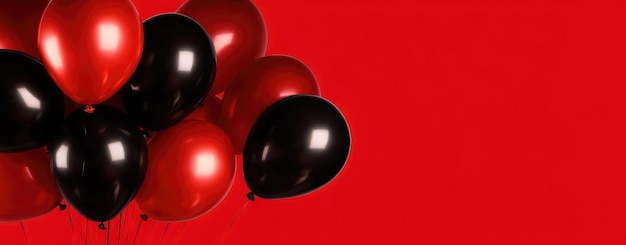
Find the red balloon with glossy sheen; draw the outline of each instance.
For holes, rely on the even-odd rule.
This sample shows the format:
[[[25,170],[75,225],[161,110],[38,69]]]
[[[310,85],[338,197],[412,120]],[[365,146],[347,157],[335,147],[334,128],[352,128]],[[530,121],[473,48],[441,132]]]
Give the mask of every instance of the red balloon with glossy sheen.
[[[254,4],[248,0],[189,0],[178,9],[178,12],[186,15],[197,21],[203,26],[210,36],[214,44],[217,57],[217,71],[214,83],[209,94],[215,95],[226,90],[231,82],[240,71],[256,59],[265,55],[267,47],[267,29],[262,14]]]
[[[141,57],[143,45],[143,28],[137,11],[129,0],[83,0],[79,1],[71,0],[54,0],[48,6],[41,19],[38,47],[44,64],[51,76],[64,93],[79,104],[98,104],[107,100],[123,86],[133,73]]]
[[[235,172],[235,154],[230,140],[226,134],[216,126],[207,122],[194,120],[184,120],[174,126],[158,133],[150,144],[149,151],[149,167],[143,184],[135,199],[141,210],[150,218],[161,221],[183,221],[195,218],[208,212],[220,203],[224,198],[233,184]]]
[[[7,49],[21,51],[39,60],[41,59],[37,45],[37,38],[40,19],[50,0],[28,0],[10,1],[6,1],[0,1],[0,49]]]
[[[242,153],[249,131],[263,111],[271,105],[281,99],[292,95],[303,94],[320,95],[320,90],[316,78],[312,72],[304,63],[293,57],[282,55],[274,55],[261,58],[257,60],[243,71],[234,81],[229,88],[224,94],[222,102],[222,107],[220,111],[220,126],[231,138],[238,154]]]
[[[13,222],[36,217],[47,213],[57,206],[61,200],[61,196],[51,171],[50,164],[50,159],[43,148],[39,148],[33,150],[15,153],[0,154],[0,222]]]
[[[212,96],[209,98],[205,98],[202,105],[197,108],[187,117],[183,120],[197,120],[209,122],[217,125],[219,121],[219,113],[221,106],[221,99],[216,96]]]

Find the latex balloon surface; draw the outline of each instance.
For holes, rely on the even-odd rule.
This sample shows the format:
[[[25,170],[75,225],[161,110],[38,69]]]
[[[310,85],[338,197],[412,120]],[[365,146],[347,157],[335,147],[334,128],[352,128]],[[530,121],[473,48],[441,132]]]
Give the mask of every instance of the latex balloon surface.
[[[321,97],[308,95],[296,95],[281,100],[275,103],[262,114],[252,129],[246,143],[243,156],[243,170],[246,183],[252,192],[257,196],[268,199],[284,198],[300,196],[314,191],[324,186],[337,176],[346,163],[349,154],[351,141],[350,132],[346,121],[341,112],[332,104]]]
[[[66,118],[60,131],[49,147],[51,155],[53,173],[63,195],[69,204],[90,220],[100,222],[112,219],[132,200],[142,183],[146,172],[148,157],[147,147],[142,133],[127,115],[116,109],[106,106],[95,106],[95,112],[87,113],[80,109],[72,113]]]
[[[148,171],[143,185],[136,198],[137,203],[142,211],[151,218],[161,221],[183,221],[195,218],[208,212],[221,202],[227,194],[233,183],[235,172],[235,156],[233,148],[228,136],[216,126],[204,121],[192,120],[185,120],[174,126],[159,133],[150,144],[150,159]]]
[[[236,149],[237,153],[242,153],[250,129],[261,113],[271,105],[281,99],[292,95],[303,94],[320,95],[320,89],[316,78],[312,72],[304,63],[297,59],[289,56],[281,55],[273,55],[258,59],[240,73],[223,96],[222,107],[220,111],[220,125],[231,138]]]
[[[39,60],[40,58],[39,51],[37,46],[38,36],[38,31],[40,19],[50,0],[21,0],[17,1],[3,0],[0,3],[0,49],[8,49],[23,52]]]
[[[39,40],[38,45],[43,62],[51,76],[64,93],[79,104],[98,104],[107,100],[123,86],[133,73],[141,57],[143,46],[143,29],[137,11],[129,0],[109,0],[105,1],[97,0],[54,0],[49,4],[42,17],[39,29]]]
[[[248,0],[189,0],[182,5],[177,12],[187,15],[200,23],[209,34],[213,41],[217,55],[217,62],[218,71],[216,75],[215,82],[210,92],[213,95],[218,94],[226,90],[232,81],[239,72],[256,59],[261,57],[265,54],[267,47],[267,29],[262,15],[254,3]]]
[[[61,196],[50,169],[50,158],[45,153],[45,149],[38,148],[33,150],[16,153],[8,153],[0,154],[0,222],[17,222],[39,216],[47,213],[57,206],[61,200]]]
[[[0,50],[0,152],[6,153],[23,151],[41,147],[49,143],[51,135],[57,131],[63,119],[64,109],[64,103],[63,94],[54,83],[48,75],[42,64],[26,54],[15,51],[5,50]]]
[[[180,121],[193,112],[202,102],[212,85],[216,70],[216,62],[215,51],[208,35],[199,24],[190,18],[180,14],[163,14],[149,19],[144,22],[145,36],[145,47],[139,66],[129,81],[120,92],[123,98],[125,107],[131,117],[143,127],[155,131],[166,129]]]

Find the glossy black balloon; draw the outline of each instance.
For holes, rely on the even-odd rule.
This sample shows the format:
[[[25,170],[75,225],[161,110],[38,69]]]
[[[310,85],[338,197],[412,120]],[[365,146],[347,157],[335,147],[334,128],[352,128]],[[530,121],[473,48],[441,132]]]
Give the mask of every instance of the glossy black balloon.
[[[62,194],[67,202],[88,219],[100,222],[112,219],[133,199],[143,181],[147,168],[147,147],[140,129],[126,114],[114,108],[106,106],[95,106],[95,112],[87,113],[80,109],[69,115],[65,120],[58,134],[53,140],[48,149],[51,155],[53,173]]]
[[[63,119],[64,104],[63,99],[63,94],[50,77],[41,63],[26,54],[15,51],[5,50],[0,50],[0,153],[10,153],[33,149],[49,144],[51,133],[57,130]]]
[[[346,163],[350,151],[351,139],[349,128],[345,119],[340,111],[331,103],[320,97],[312,95],[295,95],[283,99],[275,103],[263,112],[249,133],[244,149],[243,158],[243,171],[246,182],[253,194],[263,198],[270,199],[294,197],[306,194],[321,188],[335,178]]]
[[[120,91],[123,98],[125,107],[133,119],[137,121],[144,128],[155,131],[162,130],[173,125],[188,116],[202,101],[212,86],[216,71],[216,55],[212,41],[202,26],[192,19],[180,14],[163,14],[150,18],[144,22],[144,29],[145,43],[141,60],[133,76]]]

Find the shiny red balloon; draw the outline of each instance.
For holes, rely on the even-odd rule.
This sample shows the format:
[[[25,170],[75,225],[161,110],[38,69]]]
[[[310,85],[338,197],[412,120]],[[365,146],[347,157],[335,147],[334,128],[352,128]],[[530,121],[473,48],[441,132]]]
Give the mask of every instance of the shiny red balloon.
[[[39,53],[37,42],[37,38],[40,19],[46,7],[50,1],[48,0],[21,0],[17,1],[0,1],[0,49],[7,49],[21,51],[39,60],[41,59]]]
[[[71,0],[54,0],[48,6],[41,19],[38,45],[44,65],[54,80],[64,93],[79,104],[98,104],[107,100],[123,86],[133,73],[141,57],[143,45],[143,28],[137,11],[129,0],[83,0],[79,1]]]
[[[61,195],[58,188],[51,171],[50,164],[50,159],[43,148],[39,148],[33,150],[16,153],[12,153],[0,154],[0,222],[10,222],[19,221],[36,217],[48,213],[60,203]]]
[[[214,95],[225,91],[236,75],[244,68],[256,59],[265,55],[267,44],[267,29],[262,14],[254,4],[248,0],[189,0],[178,9],[178,12],[186,15],[196,20],[203,26],[210,36],[214,44],[217,56],[217,71],[214,83],[209,94]]]
[[[205,98],[202,105],[197,108],[187,117],[183,120],[197,120],[209,122],[217,125],[219,121],[219,113],[221,106],[221,99],[216,96],[210,96],[210,98]]]
[[[224,198],[233,184],[235,172],[235,153],[229,138],[220,128],[207,122],[194,120],[184,120],[172,127],[160,132],[149,145],[149,167],[143,184],[135,199],[141,210],[150,218],[161,221],[183,221],[195,218],[208,212],[220,203]]]
[[[258,59],[243,71],[234,81],[229,88],[224,94],[222,102],[222,107],[220,111],[220,127],[230,136],[237,153],[241,154],[243,150],[249,131],[262,112],[271,105],[281,99],[292,95],[303,94],[320,95],[320,89],[316,78],[312,72],[304,63],[293,57],[282,55],[273,55]]]

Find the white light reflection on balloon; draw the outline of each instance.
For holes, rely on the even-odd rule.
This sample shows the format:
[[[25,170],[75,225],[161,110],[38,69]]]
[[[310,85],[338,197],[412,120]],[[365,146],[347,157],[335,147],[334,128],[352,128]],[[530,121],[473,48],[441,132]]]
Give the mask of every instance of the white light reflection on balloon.
[[[189,72],[192,70],[194,63],[194,53],[190,51],[179,51],[178,56],[178,71],[185,72]]]
[[[62,169],[67,169],[67,160],[68,150],[68,146],[64,144],[62,144],[57,150],[56,154],[55,155],[56,167]]]
[[[222,50],[226,47],[232,42],[233,38],[233,33],[219,33],[221,34],[216,34],[213,40],[214,45],[216,53],[217,54],[219,54],[221,50]]]
[[[279,96],[282,98],[284,98],[290,96],[295,95],[298,93],[293,90],[288,90],[280,92]]]
[[[21,87],[17,89],[22,99],[28,108],[39,109],[41,108],[41,103],[29,90],[24,87]]]
[[[262,161],[265,161],[267,157],[268,152],[270,147],[270,145],[265,145],[263,150],[262,157]]]
[[[49,61],[55,69],[59,69],[63,67],[63,62],[62,60],[60,48],[57,37],[47,37],[49,38],[44,38],[44,52],[48,54],[47,56],[49,60]]]
[[[98,26],[98,36],[99,46],[101,50],[105,52],[109,52],[117,50],[120,43],[120,30],[118,26],[114,24],[110,23],[103,23]]]
[[[121,161],[125,159],[125,153],[123,145],[120,141],[115,141],[117,142],[109,143],[108,146],[109,152],[111,157],[111,161],[115,162],[117,161]]]
[[[213,175],[217,169],[216,160],[214,154],[210,153],[202,153],[204,154],[200,154],[196,157],[195,166],[195,174],[200,177],[204,177]]]
[[[318,149],[322,150],[325,149],[328,143],[329,137],[329,130],[325,129],[313,129],[309,148],[312,149]]]

